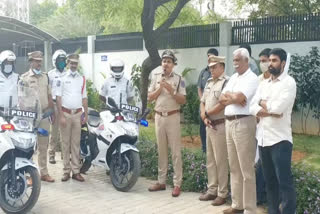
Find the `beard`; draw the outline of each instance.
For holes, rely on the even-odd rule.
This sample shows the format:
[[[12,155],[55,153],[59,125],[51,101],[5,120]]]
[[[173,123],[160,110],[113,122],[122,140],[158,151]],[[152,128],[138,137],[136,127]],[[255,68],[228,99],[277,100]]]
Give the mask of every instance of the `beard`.
[[[281,68],[277,68],[269,67],[269,71],[272,75],[277,76],[281,73]]]

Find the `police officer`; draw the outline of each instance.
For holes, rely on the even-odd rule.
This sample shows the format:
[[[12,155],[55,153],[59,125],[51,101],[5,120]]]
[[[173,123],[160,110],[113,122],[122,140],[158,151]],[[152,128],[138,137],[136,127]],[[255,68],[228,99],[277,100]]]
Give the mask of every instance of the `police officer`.
[[[53,109],[53,104],[51,92],[51,89],[49,85],[49,80],[48,75],[41,70],[43,55],[41,51],[35,51],[28,54],[29,58],[30,66],[30,70],[25,73],[21,76],[21,84],[25,86],[33,88],[39,92],[39,96],[42,112],[44,112],[49,109]],[[48,173],[47,163],[48,141],[48,136],[44,136],[38,135],[38,149],[39,153],[38,158],[38,163],[40,168],[41,180],[48,182],[54,182],[54,180]],[[41,121],[40,126],[42,128],[49,130],[49,121],[50,120],[46,119]],[[53,119],[54,121],[54,114]]]
[[[79,58],[79,54],[72,54],[67,57],[68,65],[70,69],[67,71],[66,75],[61,78],[61,84],[56,94],[57,98],[57,102],[60,120],[60,128],[62,140],[62,147],[64,168],[63,169],[63,176],[61,180],[64,182],[70,180],[70,173],[72,170],[72,178],[83,183],[84,179],[80,173],[80,147],[81,125],[86,123],[88,117],[87,113],[88,111],[88,107],[85,77],[79,74],[78,70]],[[82,117],[82,106],[84,110],[84,117]],[[70,161],[70,155],[71,157],[71,164]]]
[[[120,103],[122,104],[126,104],[131,101],[134,96],[134,92],[132,82],[123,76],[124,74],[124,62],[119,59],[115,59],[110,62],[110,65],[111,77],[105,80],[100,92],[100,98],[105,104],[108,96],[113,98],[119,107],[120,107]]]
[[[61,79],[66,73],[66,61],[67,55],[65,51],[60,49],[54,52],[52,59],[52,62],[55,68],[48,72],[49,81],[52,91],[52,96],[54,104],[55,112],[58,113],[57,107],[56,104],[56,92],[59,87],[60,87],[61,83]],[[50,129],[49,150],[49,163],[54,164],[56,163],[55,158],[55,153],[57,149],[58,144],[61,139],[59,127],[59,123],[58,116],[57,119],[50,125]]]
[[[1,52],[0,57],[0,71],[1,69],[0,76],[0,98],[1,96],[0,102],[0,106],[1,108],[8,107],[9,105],[9,99],[4,99],[10,97],[9,94],[14,98],[12,103],[13,107],[16,103],[16,99],[14,95],[17,95],[17,85],[19,77],[17,73],[15,73],[15,68],[14,63],[16,59],[16,58],[15,54],[11,51],[10,50],[6,50]]]
[[[208,66],[205,67],[200,73],[198,79],[197,88],[198,86],[198,96],[200,101],[202,97],[204,89],[206,85],[207,81],[211,76],[211,74]],[[206,127],[202,119],[200,121],[200,134],[202,146],[202,151],[205,152],[206,152]],[[208,60],[210,56],[218,56],[218,52],[217,49],[213,48],[212,48],[207,51]],[[200,116],[201,118],[201,115]]]
[[[219,206],[225,203],[228,193],[228,168],[227,149],[225,127],[224,106],[219,103],[219,97],[229,78],[224,72],[225,68],[225,57],[211,56],[208,61],[209,62],[208,66],[212,77],[208,79],[207,84],[206,84],[200,106],[201,112],[201,117],[207,128],[206,132],[207,148],[206,154],[207,156],[208,189],[206,193],[200,196],[198,200],[204,201],[213,200],[212,205]]]
[[[173,71],[173,69],[176,64],[177,60],[173,52],[169,50],[165,50],[162,55],[162,67],[163,71],[155,73],[151,81],[148,94],[149,101],[155,101],[155,125],[158,149],[158,182],[150,187],[149,186],[149,191],[157,191],[166,189],[166,182],[168,163],[168,146],[171,147],[173,167],[174,169],[174,176],[173,178],[174,188],[171,196],[176,197],[180,195],[180,188],[182,181],[182,171],[181,148],[180,112],[180,106],[186,102],[186,92],[184,79]]]

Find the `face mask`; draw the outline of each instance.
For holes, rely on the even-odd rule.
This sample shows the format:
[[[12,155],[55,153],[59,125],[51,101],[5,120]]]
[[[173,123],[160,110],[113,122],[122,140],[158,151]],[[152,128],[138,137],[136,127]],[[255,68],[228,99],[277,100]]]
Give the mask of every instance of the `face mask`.
[[[271,68],[273,69],[269,69],[269,71],[272,75],[277,76],[281,73],[281,69]]]
[[[4,72],[8,74],[12,72],[13,68],[13,66],[9,64],[10,65],[4,65]]]
[[[57,68],[59,71],[63,71],[66,66],[66,63],[63,61],[61,61],[57,63]]]
[[[41,74],[41,70],[33,69],[33,72],[38,75]]]
[[[267,62],[263,62],[265,63],[260,63],[260,68],[263,73],[267,71],[268,71],[268,67],[269,63]]]

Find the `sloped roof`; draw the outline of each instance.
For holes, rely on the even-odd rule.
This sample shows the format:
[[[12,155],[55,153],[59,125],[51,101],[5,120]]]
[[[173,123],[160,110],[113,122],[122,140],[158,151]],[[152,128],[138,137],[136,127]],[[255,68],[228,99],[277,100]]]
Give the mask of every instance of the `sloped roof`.
[[[35,45],[41,44],[45,41],[57,42],[59,40],[48,33],[43,31],[38,28],[34,26],[18,20],[14,18],[4,16],[0,16],[0,50],[6,49],[10,49],[12,48],[12,44],[14,43],[18,44],[24,41],[31,41],[35,43]]]

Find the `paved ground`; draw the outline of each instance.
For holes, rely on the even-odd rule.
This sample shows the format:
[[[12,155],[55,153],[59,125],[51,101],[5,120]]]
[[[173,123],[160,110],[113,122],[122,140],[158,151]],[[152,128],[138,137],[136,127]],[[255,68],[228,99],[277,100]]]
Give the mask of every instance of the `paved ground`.
[[[103,169],[95,167],[90,169],[87,175],[85,176],[86,182],[82,183],[73,180],[63,183],[60,181],[62,173],[62,163],[59,159],[56,165],[49,164],[49,172],[57,181],[52,184],[42,182],[42,187],[39,200],[31,212],[31,214],[103,214],[154,214],[158,213],[165,214],[204,214],[208,213],[213,214],[219,214],[229,206],[214,207],[208,202],[200,202],[198,199],[200,193],[189,193],[183,192],[180,197],[176,198],[171,197],[171,189],[155,193],[148,192],[147,187],[153,182],[141,177],[131,191],[126,193],[116,191],[113,187],[109,178]],[[262,208],[257,214],[263,214]]]

